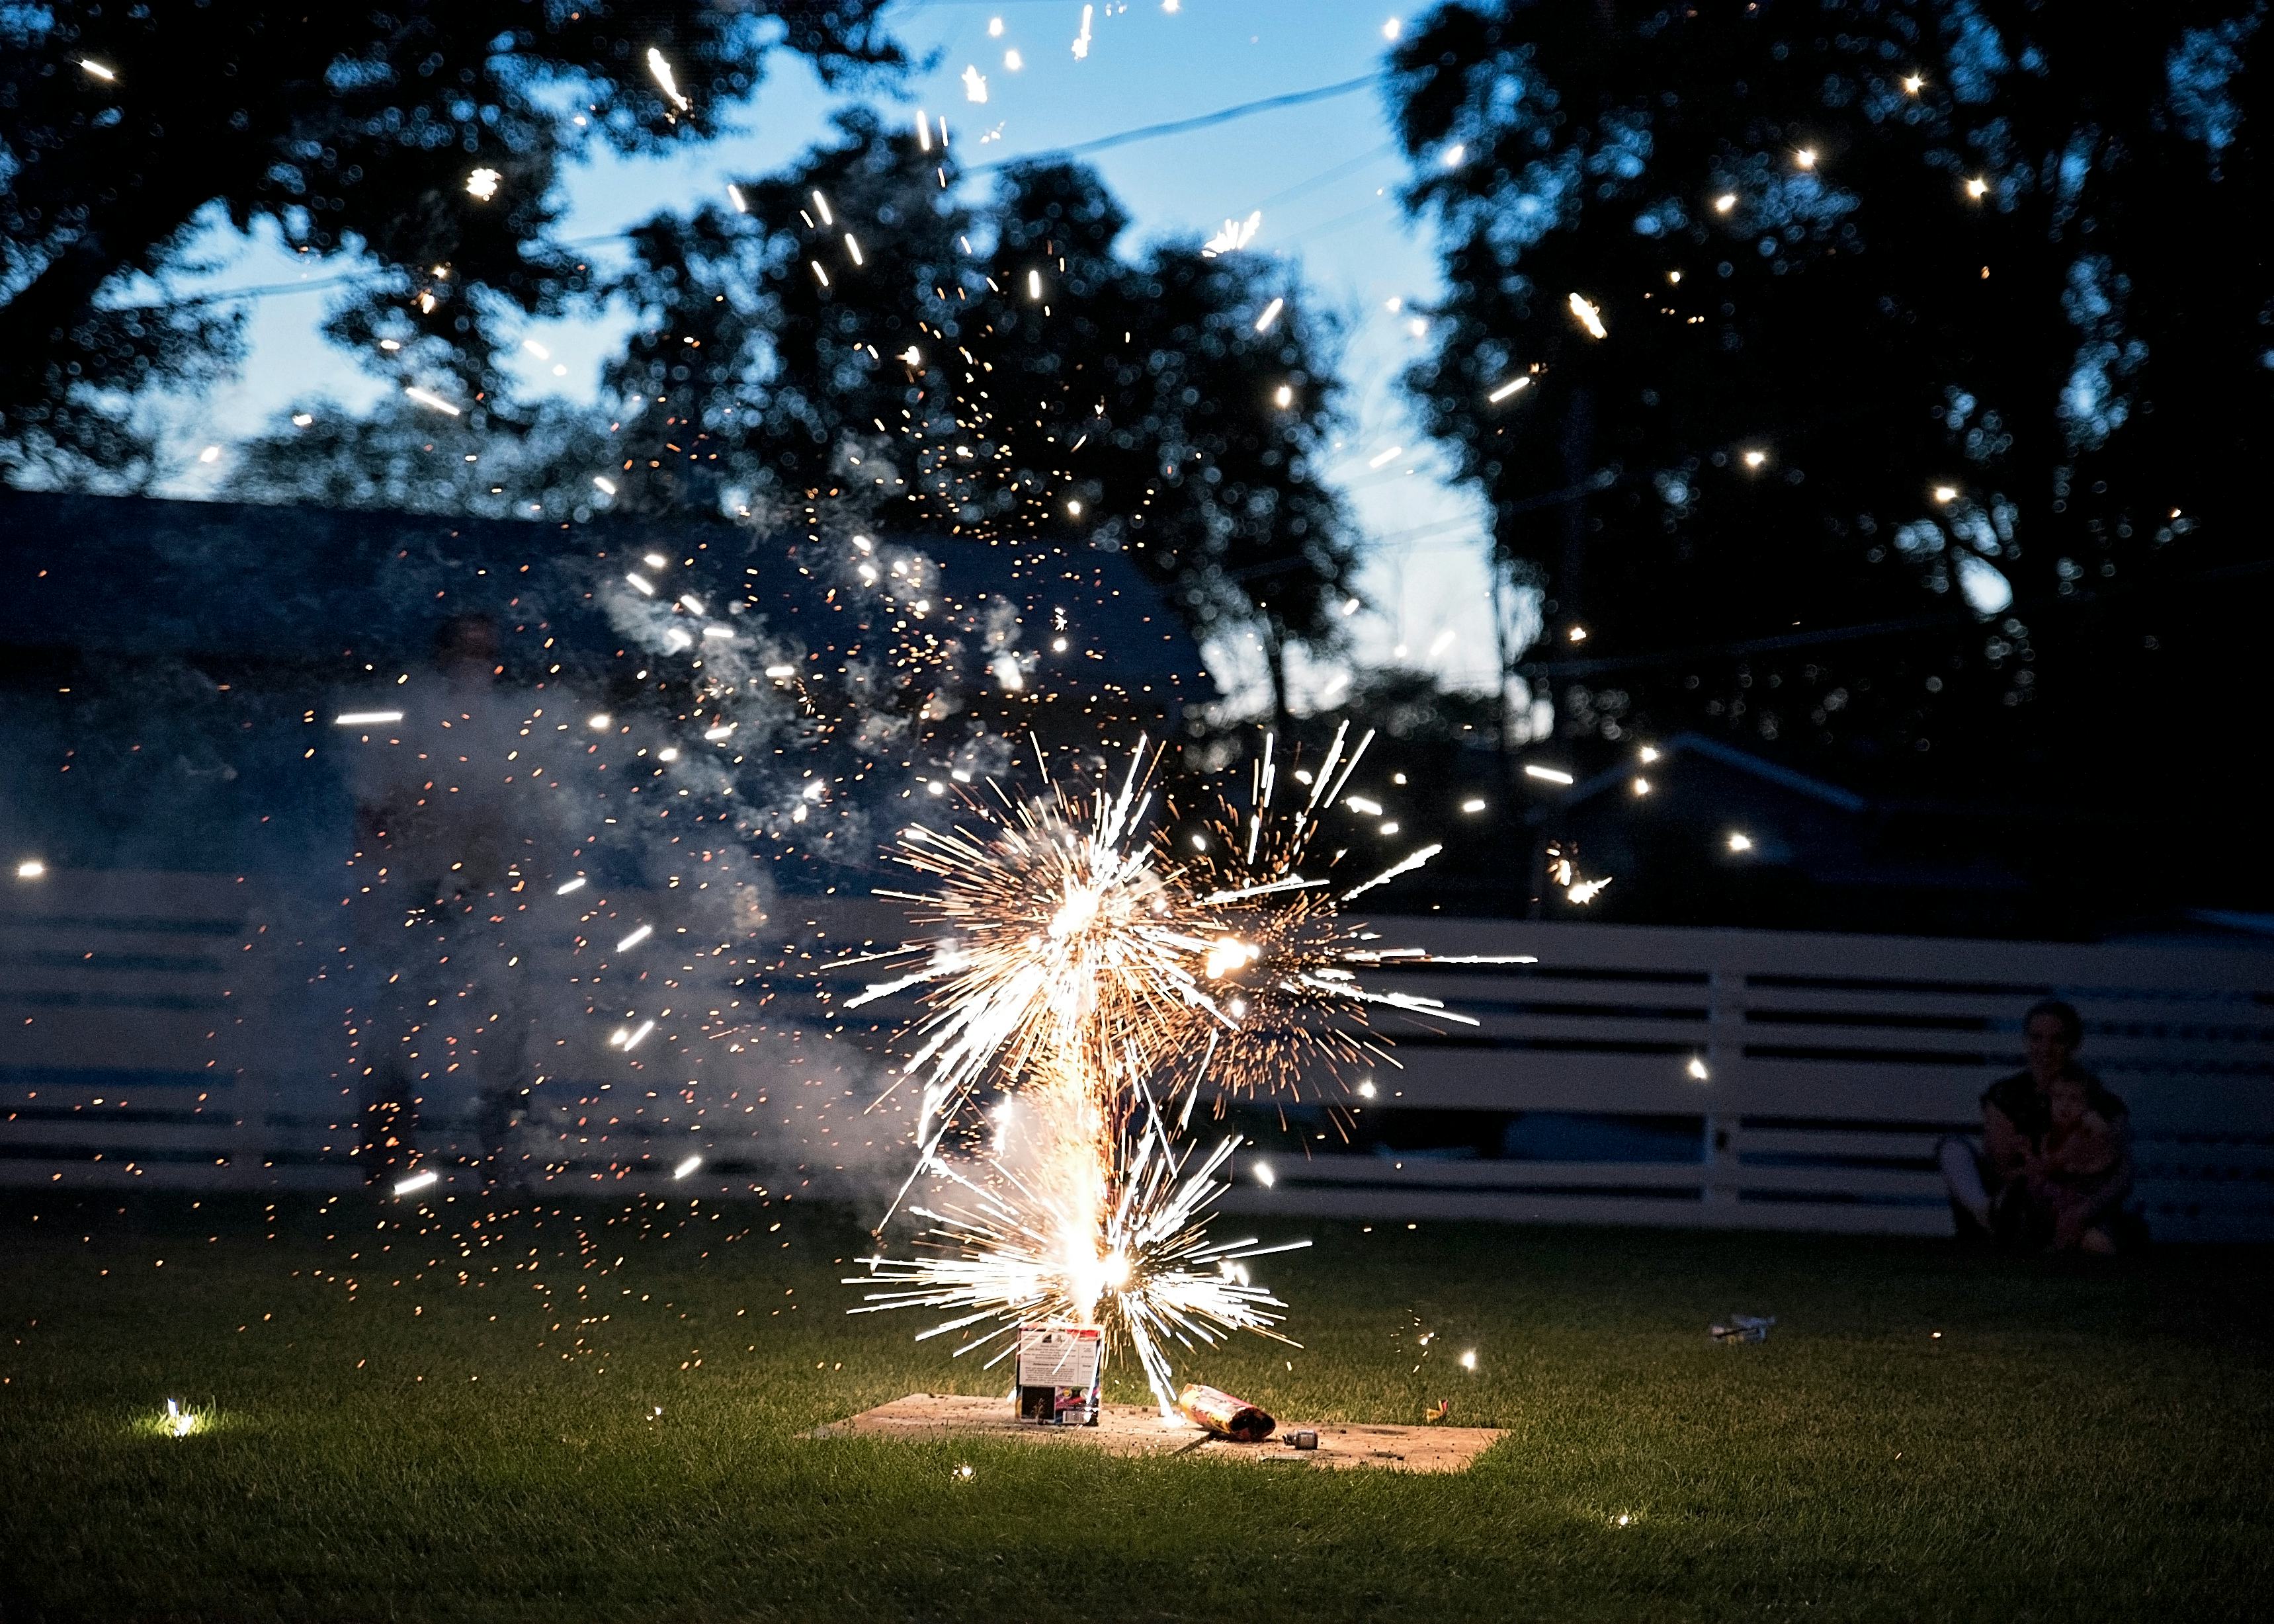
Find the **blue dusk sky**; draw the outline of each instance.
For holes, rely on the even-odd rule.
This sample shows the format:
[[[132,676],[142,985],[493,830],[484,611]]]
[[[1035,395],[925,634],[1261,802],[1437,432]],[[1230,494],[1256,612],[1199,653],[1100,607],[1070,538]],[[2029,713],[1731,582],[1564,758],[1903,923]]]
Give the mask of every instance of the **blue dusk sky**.
[[[1370,608],[1352,621],[1359,663],[1419,665],[1464,687],[1491,687],[1493,665],[1481,503],[1446,485],[1399,395],[1397,376],[1427,341],[1419,313],[1440,286],[1427,231],[1407,222],[1397,198],[1405,174],[1378,85],[1087,155],[1130,214],[1134,239],[1208,233],[1261,209],[1253,250],[1292,259],[1313,293],[1344,318],[1350,425],[1332,475],[1347,493],[1371,549],[1364,585]],[[625,161],[602,151],[567,176],[563,237],[614,235],[655,212],[721,196],[727,178],[766,172],[827,135],[830,113],[855,99],[946,116],[960,158],[972,167],[1376,74],[1402,13],[1380,0],[907,0],[887,18],[921,68],[893,93],[825,91],[799,59],[785,56],[726,138],[655,160]],[[198,462],[200,450],[257,430],[286,407],[326,396],[350,409],[367,405],[381,386],[318,335],[328,295],[313,288],[251,301],[249,361],[236,382],[177,409],[181,495],[209,491],[226,463]],[[175,282],[177,291],[329,280],[353,265],[293,257],[272,238],[249,241],[221,228],[201,243],[210,270]],[[627,318],[615,313],[531,327],[551,362],[524,355],[530,387],[587,399]],[[1244,650],[1228,646],[1209,651],[1220,680],[1252,695],[1256,669]],[[1329,667],[1306,673],[1304,688],[1317,699],[1335,699],[1347,674]],[[968,69],[984,76],[985,102],[969,99]],[[1088,12],[1088,52],[1074,54]]]

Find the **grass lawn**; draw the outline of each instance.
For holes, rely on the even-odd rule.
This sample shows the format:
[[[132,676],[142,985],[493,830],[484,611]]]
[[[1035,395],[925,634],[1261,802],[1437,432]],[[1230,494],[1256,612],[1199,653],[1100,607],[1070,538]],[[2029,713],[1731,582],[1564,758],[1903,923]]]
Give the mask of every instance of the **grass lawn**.
[[[1454,1422],[1506,1427],[1509,1436],[1465,1476],[1330,1473],[994,1446],[805,1439],[805,1429],[911,1390],[1001,1391],[1004,1381],[909,1340],[922,1321],[842,1313],[855,1294],[833,1283],[865,1238],[843,1213],[775,1208],[557,1209],[471,1230],[465,1247],[381,1229],[372,1205],[260,1204],[51,1197],[0,1206],[0,1620],[817,1620],[1723,1618],[2212,1619],[2274,1614],[2274,1253],[2167,1251],[2121,1270],[1963,1257],[1936,1243],[1638,1232],[1321,1224],[1314,1251],[1269,1261],[1301,1350],[1252,1340],[1188,1362],[1188,1371],[1294,1418],[1410,1421],[1449,1396]],[[1704,1327],[1731,1310],[1779,1316],[1765,1345],[1714,1347]],[[210,1425],[177,1440],[153,1425],[169,1396],[209,1410]]]

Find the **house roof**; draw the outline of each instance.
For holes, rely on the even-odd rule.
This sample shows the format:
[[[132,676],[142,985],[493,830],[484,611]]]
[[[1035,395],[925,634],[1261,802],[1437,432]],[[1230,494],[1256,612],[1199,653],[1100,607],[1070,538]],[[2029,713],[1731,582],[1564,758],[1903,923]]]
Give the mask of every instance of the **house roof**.
[[[1059,674],[1076,691],[1119,688],[1171,709],[1216,696],[1194,643],[1154,586],[1122,555],[1042,544],[995,545],[931,536],[881,538],[877,554],[856,555],[849,542],[766,537],[722,521],[608,515],[579,524],[0,490],[0,645],[126,654],[233,655],[283,661],[398,660],[423,656],[441,618],[471,611],[546,625],[562,649],[591,651],[621,642],[607,602],[645,553],[666,553],[689,589],[723,600],[740,591],[740,613],[760,618],[768,633],[819,649],[862,645],[878,658],[906,636],[983,641],[990,629],[1039,661],[1034,688]],[[894,593],[894,577],[870,587],[855,573],[862,556],[915,561],[924,585]]]

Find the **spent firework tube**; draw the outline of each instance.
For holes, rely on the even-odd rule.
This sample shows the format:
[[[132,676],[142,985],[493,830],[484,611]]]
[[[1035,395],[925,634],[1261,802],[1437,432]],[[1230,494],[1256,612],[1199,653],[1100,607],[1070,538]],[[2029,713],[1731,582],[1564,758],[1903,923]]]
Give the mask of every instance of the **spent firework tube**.
[[[1258,1442],[1267,1438],[1276,1427],[1276,1418],[1259,1408],[1214,1387],[1200,1384],[1187,1384],[1181,1392],[1177,1405],[1185,1417],[1211,1432],[1240,1442]]]

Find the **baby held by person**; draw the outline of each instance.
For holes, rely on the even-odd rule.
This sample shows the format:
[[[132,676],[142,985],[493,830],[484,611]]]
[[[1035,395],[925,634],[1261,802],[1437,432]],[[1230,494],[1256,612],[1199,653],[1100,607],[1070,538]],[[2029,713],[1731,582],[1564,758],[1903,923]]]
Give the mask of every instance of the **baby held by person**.
[[[2091,1219],[2123,1152],[2116,1129],[2092,1106],[2086,1083],[2070,1077],[2054,1080],[2048,1095],[2050,1123],[2032,1150],[2026,1172],[2033,1204],[2052,1217],[2052,1244],[2057,1250],[2106,1248],[2106,1233],[2091,1226]]]

